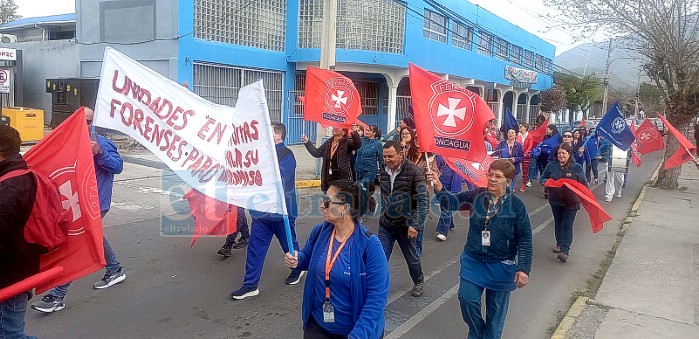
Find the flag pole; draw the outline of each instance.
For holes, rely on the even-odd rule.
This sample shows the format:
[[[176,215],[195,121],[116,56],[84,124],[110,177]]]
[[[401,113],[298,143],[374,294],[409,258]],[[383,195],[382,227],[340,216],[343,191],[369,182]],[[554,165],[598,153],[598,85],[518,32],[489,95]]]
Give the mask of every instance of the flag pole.
[[[291,229],[288,214],[284,214],[283,217],[285,229],[287,243],[288,245],[290,255],[293,256],[295,255],[295,249],[293,245],[293,240],[291,234]]]
[[[430,165],[429,152],[425,152],[425,157],[426,165],[428,172],[432,172]],[[432,180],[431,179],[430,184],[433,188],[434,186],[434,181]]]

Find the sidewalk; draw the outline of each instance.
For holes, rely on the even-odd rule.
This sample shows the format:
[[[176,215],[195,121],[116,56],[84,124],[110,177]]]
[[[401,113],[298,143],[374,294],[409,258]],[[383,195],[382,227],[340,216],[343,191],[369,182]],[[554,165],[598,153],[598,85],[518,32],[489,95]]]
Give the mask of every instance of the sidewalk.
[[[691,162],[683,165],[682,173],[679,179],[679,190],[669,191],[649,187],[645,195],[641,197],[637,213],[621,241],[611,264],[594,299],[578,298],[552,338],[594,338],[598,339],[627,338],[699,338],[699,171]]]

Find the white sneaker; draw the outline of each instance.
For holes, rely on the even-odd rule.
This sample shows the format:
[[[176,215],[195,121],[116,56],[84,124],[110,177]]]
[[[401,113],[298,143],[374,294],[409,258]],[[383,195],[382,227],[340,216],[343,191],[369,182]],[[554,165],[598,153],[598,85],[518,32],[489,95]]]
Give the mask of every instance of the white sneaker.
[[[527,181],[526,186],[527,187],[532,187],[532,185],[531,181]]]
[[[612,197],[606,196],[608,197],[605,197],[604,201],[606,202],[610,202],[612,201]]]
[[[616,196],[616,197],[621,198],[622,197],[622,193],[620,192],[618,192]]]
[[[440,233],[441,234],[437,234],[436,238],[441,241],[446,241],[447,239],[448,238],[444,235]]]

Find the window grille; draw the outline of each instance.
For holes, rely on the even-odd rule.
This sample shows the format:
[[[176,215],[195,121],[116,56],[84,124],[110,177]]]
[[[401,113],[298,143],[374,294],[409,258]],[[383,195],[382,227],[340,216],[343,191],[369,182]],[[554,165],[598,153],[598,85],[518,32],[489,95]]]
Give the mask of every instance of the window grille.
[[[446,36],[447,18],[435,12],[426,9],[424,10],[423,31],[423,37],[441,42],[446,44]]]
[[[508,60],[508,42],[507,42],[503,39],[499,38],[495,38],[495,46],[494,44],[495,49],[495,53],[497,58],[503,60]]]
[[[194,36],[197,38],[225,43],[241,45],[275,51],[284,51],[285,45],[286,23],[286,12],[287,0],[194,0]]]
[[[215,64],[201,63],[194,63],[193,80],[194,78],[193,92],[205,99],[218,104],[230,106],[235,106],[240,88],[261,79],[263,80],[268,107],[271,120],[277,122],[281,121],[283,106],[283,73],[281,72],[250,69]]]
[[[510,54],[510,60],[515,63],[519,65],[523,64],[522,63],[522,48],[518,46],[512,45],[509,46],[511,47]]]
[[[489,34],[482,32],[480,32],[478,42],[478,53],[482,55],[491,56],[492,54],[492,36]]]
[[[537,54],[536,56],[535,63],[535,69],[539,71],[543,71],[543,58],[542,56]]]
[[[473,39],[473,32],[471,28],[467,26],[461,24],[457,22],[454,22],[454,26],[452,38],[452,44],[456,47],[461,48],[467,50],[471,50],[471,46]]]
[[[544,72],[549,74],[552,73],[552,63],[551,59],[545,58],[544,57],[543,70]]]
[[[524,53],[524,66],[530,69],[533,69],[534,63],[534,53],[528,50],[525,50]]]
[[[379,100],[379,82],[359,81],[354,81],[355,86],[358,92],[361,99],[362,105],[362,115],[376,115],[378,110]]]
[[[337,35],[336,48],[346,49],[366,50],[402,54],[404,47],[405,21],[405,7],[394,0],[338,0]],[[323,0],[300,0],[299,23],[299,48],[321,48],[321,42],[323,7]]]

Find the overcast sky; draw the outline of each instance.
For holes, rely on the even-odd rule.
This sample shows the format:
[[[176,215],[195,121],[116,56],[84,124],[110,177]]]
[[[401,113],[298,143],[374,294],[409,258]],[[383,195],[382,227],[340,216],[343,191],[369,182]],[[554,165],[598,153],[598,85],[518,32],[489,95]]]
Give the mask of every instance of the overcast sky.
[[[467,0],[482,7],[555,45],[557,55],[580,44],[588,41],[576,42],[570,34],[559,28],[548,28],[553,25],[547,19],[539,17],[540,15],[556,13],[543,5],[543,0]],[[19,7],[18,12],[24,17],[31,17],[70,13],[75,13],[75,0],[14,0]]]

